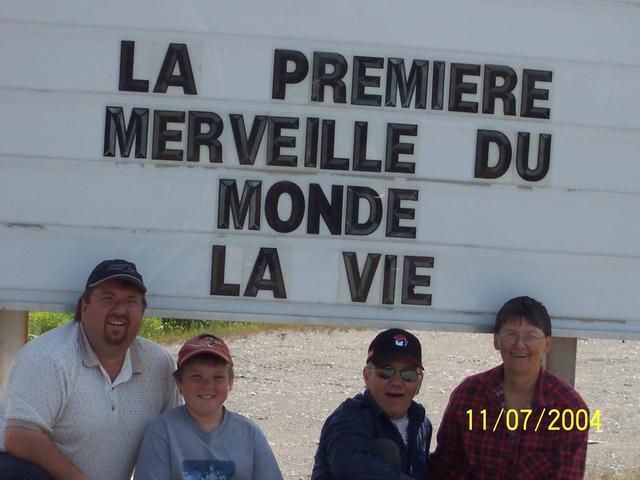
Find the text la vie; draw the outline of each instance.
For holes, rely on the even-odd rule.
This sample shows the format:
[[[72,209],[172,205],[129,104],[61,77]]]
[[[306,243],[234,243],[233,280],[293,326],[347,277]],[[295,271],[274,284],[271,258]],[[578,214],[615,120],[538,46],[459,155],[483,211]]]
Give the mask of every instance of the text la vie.
[[[256,297],[261,290],[270,291],[275,299],[286,299],[287,295],[283,273],[277,249],[262,247],[258,252],[244,290],[243,297]],[[427,257],[406,255],[401,261],[401,287],[400,304],[431,306],[431,294],[417,292],[415,287],[429,287],[431,283],[431,274],[418,274],[418,269],[434,269],[434,257]],[[365,263],[359,269],[356,252],[342,252],[343,261],[348,284],[351,301],[357,303],[366,303],[382,255],[378,253],[367,253]],[[213,245],[212,253],[210,295],[239,297],[241,288],[240,283],[230,283],[225,280],[226,262],[226,245]],[[396,275],[398,271],[398,257],[394,255],[385,255],[382,270],[382,288],[380,301],[382,305],[395,305],[396,289]]]

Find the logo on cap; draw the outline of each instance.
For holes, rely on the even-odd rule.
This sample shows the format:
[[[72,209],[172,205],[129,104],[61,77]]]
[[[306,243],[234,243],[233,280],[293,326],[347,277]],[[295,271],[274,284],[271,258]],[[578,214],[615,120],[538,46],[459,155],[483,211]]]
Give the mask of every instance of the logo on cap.
[[[394,341],[396,346],[401,347],[405,347],[408,345],[408,341],[406,337],[404,335],[399,334],[395,336],[394,337]]]
[[[129,264],[127,263],[117,263],[107,267],[106,270],[111,272],[112,271],[117,271],[117,272],[133,274],[138,272]]]
[[[208,336],[200,338],[203,340],[203,343],[209,346],[214,347],[225,348],[226,346],[219,338],[212,336]]]

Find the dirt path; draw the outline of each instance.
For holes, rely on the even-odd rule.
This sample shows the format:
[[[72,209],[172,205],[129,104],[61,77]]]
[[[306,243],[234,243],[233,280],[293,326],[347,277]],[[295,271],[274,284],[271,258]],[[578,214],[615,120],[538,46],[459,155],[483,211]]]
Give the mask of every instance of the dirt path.
[[[251,418],[261,426],[268,438],[279,461],[286,480],[308,479],[322,423],[340,402],[361,390],[363,386],[361,371],[369,342],[378,330],[290,331],[284,330],[231,339],[229,343],[235,358],[237,381],[227,403],[228,407]],[[590,432],[586,479],[640,479],[640,447],[638,443],[640,432],[640,342],[625,342],[609,340],[579,340],[576,387],[592,410],[601,409],[602,430]],[[465,376],[491,368],[500,362],[499,354],[493,349],[490,335],[431,332],[414,332],[421,339],[426,370],[425,379],[417,400],[426,407],[429,416],[437,429],[450,392]]]

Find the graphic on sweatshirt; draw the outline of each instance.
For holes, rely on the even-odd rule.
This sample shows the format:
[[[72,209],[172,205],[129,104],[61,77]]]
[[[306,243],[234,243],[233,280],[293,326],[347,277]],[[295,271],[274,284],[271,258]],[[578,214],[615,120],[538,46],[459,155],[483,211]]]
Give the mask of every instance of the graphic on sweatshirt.
[[[235,462],[231,461],[213,460],[183,460],[183,480],[232,480],[234,476],[236,468]]]

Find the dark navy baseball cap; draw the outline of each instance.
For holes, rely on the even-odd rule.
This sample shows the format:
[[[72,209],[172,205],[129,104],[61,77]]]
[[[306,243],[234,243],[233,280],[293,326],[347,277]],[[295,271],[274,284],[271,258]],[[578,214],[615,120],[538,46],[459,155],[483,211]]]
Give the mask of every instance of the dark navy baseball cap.
[[[417,366],[423,368],[422,364],[421,345],[418,339],[411,333],[402,329],[394,328],[383,331],[374,338],[369,347],[367,359],[367,363],[371,362],[377,367],[384,367],[391,361],[398,358],[404,358],[409,360]]]
[[[100,263],[96,266],[88,277],[85,290],[94,287],[108,280],[116,279],[132,283],[144,293],[147,291],[141,275],[138,271],[134,263],[121,259],[115,259],[111,260],[106,260]]]

